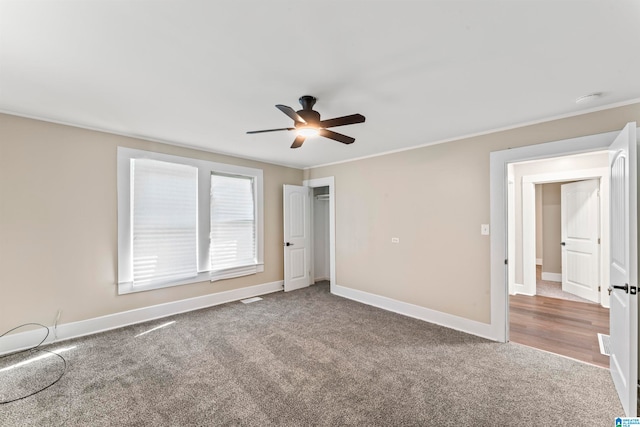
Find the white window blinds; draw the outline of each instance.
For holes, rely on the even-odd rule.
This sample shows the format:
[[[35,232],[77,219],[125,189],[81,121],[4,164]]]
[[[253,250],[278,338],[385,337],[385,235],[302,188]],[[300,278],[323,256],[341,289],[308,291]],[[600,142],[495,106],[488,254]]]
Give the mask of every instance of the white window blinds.
[[[210,221],[211,226],[210,245],[211,281],[257,273],[256,246],[256,225],[254,189],[254,181],[253,177],[227,175],[212,173],[211,178],[211,192]]]
[[[133,286],[164,283],[197,275],[197,179],[198,169],[192,166],[147,159],[131,159],[132,190],[131,198],[132,208],[132,226]]]

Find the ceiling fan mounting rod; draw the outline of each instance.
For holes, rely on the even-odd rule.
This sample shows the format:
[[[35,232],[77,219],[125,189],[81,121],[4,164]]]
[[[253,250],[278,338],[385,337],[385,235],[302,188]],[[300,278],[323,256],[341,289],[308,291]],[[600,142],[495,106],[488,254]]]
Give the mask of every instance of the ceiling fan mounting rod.
[[[318,127],[320,120],[320,114],[314,110],[312,108],[316,102],[316,98],[309,95],[305,95],[301,97],[300,96],[299,101],[302,106],[302,110],[297,111],[297,114],[307,123],[296,123],[295,126],[296,128],[301,127]]]
[[[308,95],[304,95],[299,98],[299,101],[302,106],[303,110],[312,110],[313,107],[316,102],[316,98],[312,96]]]

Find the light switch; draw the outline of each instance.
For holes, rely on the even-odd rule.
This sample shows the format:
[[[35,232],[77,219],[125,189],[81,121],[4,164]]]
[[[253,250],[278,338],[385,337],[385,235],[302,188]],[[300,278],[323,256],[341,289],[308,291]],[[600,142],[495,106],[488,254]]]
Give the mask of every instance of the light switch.
[[[489,230],[489,224],[481,224],[481,235],[488,235],[490,234]]]
[[[392,243],[397,243],[395,244],[399,243],[399,238],[397,237],[392,237],[391,240]]]

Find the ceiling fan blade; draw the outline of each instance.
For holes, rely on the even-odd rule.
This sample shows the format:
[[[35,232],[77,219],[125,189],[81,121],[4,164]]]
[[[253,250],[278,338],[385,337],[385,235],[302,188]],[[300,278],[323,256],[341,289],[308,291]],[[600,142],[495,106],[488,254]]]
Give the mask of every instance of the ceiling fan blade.
[[[355,140],[356,139],[330,130],[324,129],[320,129],[318,134],[321,136],[341,142],[345,144],[350,144],[354,142]]]
[[[324,128],[340,126],[361,123],[365,121],[365,117],[360,114],[354,114],[352,115],[344,116],[336,118],[320,121],[319,125]]]
[[[260,130],[252,131],[248,131],[245,133],[250,134],[263,133],[267,132],[282,131],[288,131],[295,130],[295,128],[278,128],[274,129]]]
[[[306,124],[306,121],[294,110],[290,107],[283,105],[279,104],[275,106],[277,108],[288,116],[292,119],[297,123],[302,123]]]
[[[305,136],[300,135],[296,137],[292,145],[291,144],[291,148],[298,148],[302,145],[306,138]]]

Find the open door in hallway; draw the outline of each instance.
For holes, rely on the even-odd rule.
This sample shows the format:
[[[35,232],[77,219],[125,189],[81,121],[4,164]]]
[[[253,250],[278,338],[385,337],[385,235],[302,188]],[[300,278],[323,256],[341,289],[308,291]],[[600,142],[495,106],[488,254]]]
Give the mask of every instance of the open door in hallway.
[[[611,145],[609,150],[610,166],[610,281],[610,371],[617,391],[627,416],[633,417],[637,416],[637,342],[638,326],[637,311],[638,263],[637,238],[637,152],[636,123],[628,123]]]
[[[310,226],[310,187],[291,185],[284,185],[284,290],[289,291],[309,286],[311,281],[310,274],[311,249]]]
[[[600,225],[599,180],[591,179],[561,185],[561,214],[562,276],[562,290],[593,302],[600,302],[600,295],[598,287],[600,283]]]

